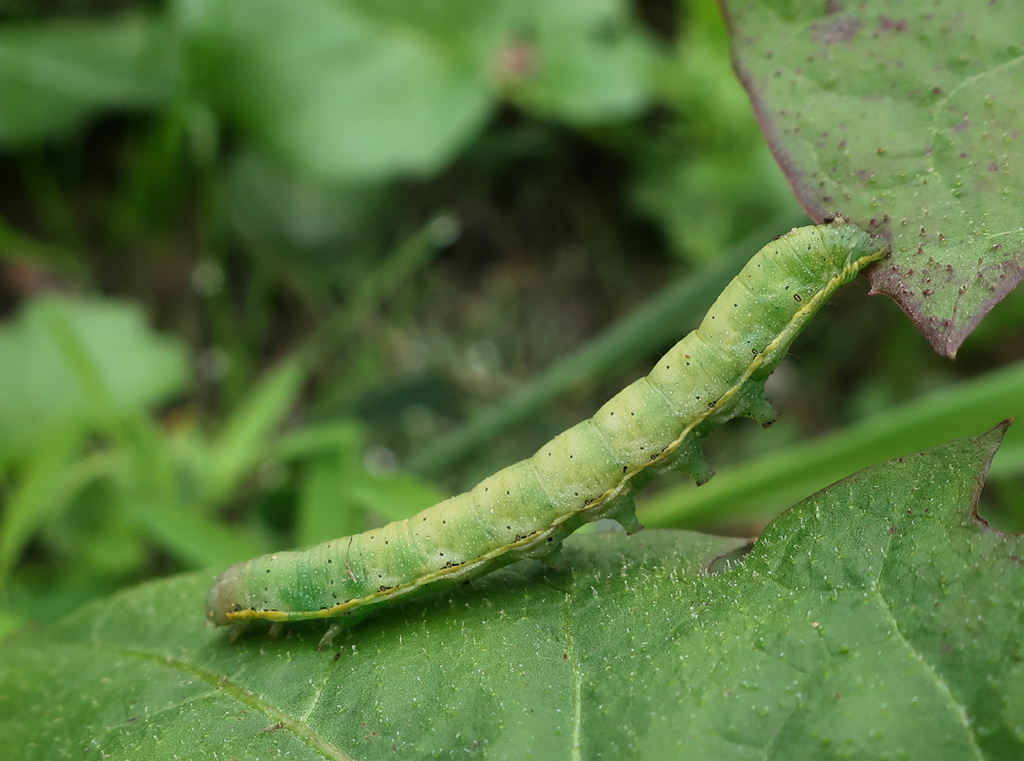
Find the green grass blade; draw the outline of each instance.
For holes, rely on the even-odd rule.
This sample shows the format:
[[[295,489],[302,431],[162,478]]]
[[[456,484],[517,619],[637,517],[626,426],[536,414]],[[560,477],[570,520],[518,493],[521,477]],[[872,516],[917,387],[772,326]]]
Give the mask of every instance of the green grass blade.
[[[1024,415],[1024,361],[928,395],[912,403],[884,411],[835,434],[780,450],[718,475],[710,483],[698,489],[689,484],[670,489],[642,503],[641,521],[648,526],[693,526],[744,516],[770,516],[833,482],[868,465],[935,445],[945,440],[972,434],[1001,420]],[[1017,464],[1024,460],[1024,449],[1017,442],[1024,433],[1010,429],[1008,451],[1017,454]],[[996,468],[1009,468],[1009,460]]]

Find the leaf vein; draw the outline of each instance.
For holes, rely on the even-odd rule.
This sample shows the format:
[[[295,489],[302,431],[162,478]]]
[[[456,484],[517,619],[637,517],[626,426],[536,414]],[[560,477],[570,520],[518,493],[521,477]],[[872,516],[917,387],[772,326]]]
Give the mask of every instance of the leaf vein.
[[[966,707],[954,694],[952,690],[936,669],[910,641],[903,633],[889,603],[877,586],[874,591],[882,613],[889,621],[895,636],[906,649],[913,659],[917,661],[926,674],[934,683],[939,691],[944,695],[964,729],[968,742],[974,753],[974,757],[980,761],[984,761],[984,755],[977,743],[975,735],[971,730],[971,724]]]
[[[272,724],[291,732],[299,739],[331,761],[356,761],[351,757],[301,720],[271,705],[255,694],[228,679],[206,669],[166,656],[127,648],[109,647],[108,649],[128,657],[133,657],[193,675],[254,710],[265,714]]]

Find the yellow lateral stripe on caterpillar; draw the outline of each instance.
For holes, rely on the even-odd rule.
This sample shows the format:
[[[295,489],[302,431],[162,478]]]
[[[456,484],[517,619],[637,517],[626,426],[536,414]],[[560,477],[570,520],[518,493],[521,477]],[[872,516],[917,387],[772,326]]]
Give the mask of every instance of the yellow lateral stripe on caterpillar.
[[[775,414],[764,395],[764,381],[782,359],[794,339],[837,288],[884,254],[885,243],[839,220],[831,225],[795,229],[759,251],[725,288],[698,327],[666,353],[652,371],[609,400],[593,416],[562,433],[529,458],[497,472],[466,493],[444,501],[411,518],[299,552],[281,552],[230,566],[215,583],[207,599],[207,616],[213,623],[238,625],[253,618],[276,622],[320,618],[344,618],[350,624],[385,604],[474,578],[524,557],[540,557],[557,549],[564,538],[585,523],[612,516],[631,532],[638,529],[631,496],[657,474],[672,468],[684,468],[701,484],[711,476],[702,457],[702,440],[717,426],[738,415],[748,415],[767,425]]]

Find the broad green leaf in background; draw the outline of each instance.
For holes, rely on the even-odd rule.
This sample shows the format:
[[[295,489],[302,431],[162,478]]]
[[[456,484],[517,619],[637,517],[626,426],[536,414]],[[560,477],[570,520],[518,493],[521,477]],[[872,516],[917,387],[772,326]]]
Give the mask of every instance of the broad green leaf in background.
[[[174,0],[164,15],[129,13],[104,19],[11,23],[0,31],[0,143],[16,144],[64,136],[106,111],[203,104],[226,122],[239,127],[254,144],[300,174],[334,182],[379,182],[397,174],[428,174],[444,167],[481,129],[504,98],[530,111],[585,126],[634,116],[648,103],[654,48],[623,0],[580,3],[575,0],[503,0],[485,4],[455,0],[402,4],[338,0]]]
[[[837,211],[865,227],[880,228],[892,236],[892,258],[869,271],[874,289],[895,299],[939,352],[952,357],[979,320],[1024,277],[1020,260],[1024,247],[1024,138],[1024,3],[965,0],[869,0],[853,3],[812,0],[722,0],[733,35],[734,59],[770,144],[800,201],[815,220]]]
[[[88,120],[107,110],[146,109],[166,105],[181,75],[176,41],[167,22],[154,16],[128,14],[115,19],[50,22],[46,24],[9,24],[0,29],[0,144],[19,144],[62,135],[80,127]]]
[[[305,175],[327,180],[352,182],[381,179],[396,174],[424,174],[440,170],[479,131],[505,95],[526,107],[570,121],[590,124],[634,115],[647,99],[647,70],[652,51],[620,0],[581,4],[572,0],[540,3],[504,2],[484,4],[445,0],[424,5],[340,0],[177,0],[175,12],[189,41],[195,93],[262,147]]]
[[[498,83],[505,85],[507,94],[518,104],[539,114],[582,125],[635,116],[648,101],[648,81],[653,60],[651,47],[632,20],[629,5],[618,0],[593,0],[583,3],[572,0],[537,0],[526,2],[506,2],[515,16],[504,32],[504,43],[496,60]]]
[[[634,116],[648,101],[650,67],[656,55],[648,37],[643,33],[630,5],[622,0],[500,0],[484,3],[473,0],[436,0],[432,2],[395,3],[388,0],[364,0],[354,6],[361,16],[384,28],[432,42],[450,59],[461,59],[463,65],[475,71],[493,99],[506,97],[530,112],[584,126]],[[352,0],[336,0],[344,5]]]
[[[356,4],[334,0],[298,0],[286,4],[269,0],[180,0],[177,10],[193,43],[192,56],[195,85],[219,113],[242,128],[248,136],[305,173],[325,179],[364,179],[396,171],[427,172],[434,170],[482,126],[492,107],[484,72],[474,69],[464,58],[445,50],[438,40],[369,18]]]
[[[443,597],[387,612],[340,636],[335,653],[313,649],[324,624],[292,626],[279,640],[258,632],[229,646],[224,632],[202,627],[202,601],[211,576],[204,574],[151,583],[82,609],[43,632],[24,632],[7,639],[0,669],[0,735],[24,760],[93,754],[114,759],[214,756],[249,759],[283,755],[296,759],[432,758],[455,753],[492,758],[839,758],[1018,759],[1024,752],[1024,646],[1024,539],[990,530],[973,512],[981,482],[1003,431],[999,429],[874,467],[836,484],[777,519],[744,558],[738,541],[673,531],[573,536],[556,567],[524,562]]]
[[[16,322],[0,328],[0,446],[0,456],[34,445],[55,428],[92,422],[109,411],[98,409],[60,333],[61,325],[71,331],[74,341],[95,373],[116,413],[137,412],[166,401],[184,388],[189,369],[184,347],[178,341],[153,333],[139,307],[125,302],[44,298],[27,303]]]

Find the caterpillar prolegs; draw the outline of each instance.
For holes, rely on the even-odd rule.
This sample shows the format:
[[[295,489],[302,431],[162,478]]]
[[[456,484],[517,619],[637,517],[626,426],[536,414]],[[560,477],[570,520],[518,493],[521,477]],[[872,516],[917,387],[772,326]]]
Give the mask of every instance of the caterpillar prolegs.
[[[776,414],[764,395],[764,383],[801,330],[840,285],[852,279],[865,265],[884,256],[885,243],[838,219],[834,224],[795,229],[760,250],[726,287],[699,325],[663,356],[650,373],[628,386],[600,408],[594,416],[561,433],[532,456],[490,476],[468,492],[443,501],[413,517],[303,551],[274,553],[230,566],[215,583],[207,598],[207,616],[213,623],[240,626],[253,618],[276,622],[337,617],[320,644],[327,644],[338,630],[395,601],[475,578],[521,558],[545,556],[558,548],[565,537],[587,522],[614,517],[631,533],[639,529],[632,499],[635,492],[658,474],[674,468],[688,471],[699,485],[712,476],[702,456],[702,441],[713,429],[736,416],[748,416],[768,425]]]

